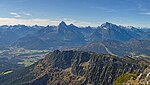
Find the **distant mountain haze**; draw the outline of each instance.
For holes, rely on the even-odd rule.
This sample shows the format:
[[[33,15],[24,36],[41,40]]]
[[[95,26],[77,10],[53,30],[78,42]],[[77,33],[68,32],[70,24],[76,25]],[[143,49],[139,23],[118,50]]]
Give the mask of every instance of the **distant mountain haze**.
[[[106,40],[111,40],[103,44],[105,44],[108,42],[113,42],[115,41],[123,43],[130,42],[132,42],[132,40],[149,40],[150,38],[150,32],[148,28],[146,29],[137,28],[130,26],[127,27],[114,24],[107,22],[101,25],[96,28],[88,26],[89,27],[78,27],[72,24],[68,25],[63,21],[57,26],[36,26],[38,25],[32,26],[19,25],[9,26],[5,25],[0,27],[0,46],[4,46],[8,47],[9,46],[21,48],[32,49],[47,49],[52,50],[68,48],[76,48],[95,42]],[[118,55],[124,55],[124,53],[122,54],[114,52],[111,52]],[[102,46],[103,51],[101,52],[108,53]],[[119,44],[112,44],[113,46],[111,47],[115,47],[117,45],[121,45]],[[109,47],[107,47],[110,51],[111,51]],[[120,49],[122,48],[126,48],[124,47],[120,47]],[[129,52],[130,51],[128,47],[127,46]],[[108,46],[110,46],[109,43]],[[148,51],[148,50],[149,49],[145,50]],[[140,43],[143,44],[145,43]]]

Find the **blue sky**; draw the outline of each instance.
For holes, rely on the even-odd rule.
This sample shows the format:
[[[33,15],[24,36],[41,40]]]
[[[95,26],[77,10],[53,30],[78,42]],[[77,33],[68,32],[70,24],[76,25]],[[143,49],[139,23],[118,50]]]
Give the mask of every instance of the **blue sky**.
[[[73,23],[79,26],[89,26],[87,25],[93,26],[97,26],[105,22],[109,22],[122,25],[128,25],[144,27],[150,27],[150,0],[1,0],[0,3],[0,25],[5,24],[21,24],[32,25],[36,24],[41,25],[56,25],[61,21],[66,21],[68,24]]]

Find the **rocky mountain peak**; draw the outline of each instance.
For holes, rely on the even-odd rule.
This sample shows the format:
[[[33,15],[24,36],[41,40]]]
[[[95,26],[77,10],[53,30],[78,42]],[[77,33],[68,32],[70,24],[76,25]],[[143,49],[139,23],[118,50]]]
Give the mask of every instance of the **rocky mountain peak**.
[[[73,29],[79,28],[73,24],[71,24],[67,26],[70,28]]]
[[[99,27],[104,29],[108,29],[112,28],[117,27],[117,25],[107,22],[103,24]]]
[[[67,27],[66,23],[63,21],[59,24],[58,28],[59,27]]]

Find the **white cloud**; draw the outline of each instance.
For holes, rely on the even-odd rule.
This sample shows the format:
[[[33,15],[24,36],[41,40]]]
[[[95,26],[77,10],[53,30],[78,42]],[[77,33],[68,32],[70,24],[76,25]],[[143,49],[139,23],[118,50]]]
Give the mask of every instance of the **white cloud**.
[[[150,16],[150,12],[142,12],[144,13],[139,13],[141,14]]]
[[[29,16],[33,16],[29,13],[24,12],[24,15]]]
[[[9,13],[14,16],[16,18],[20,18],[22,16],[17,13],[13,12]]]
[[[30,25],[30,26],[38,24],[36,25],[45,25],[43,26],[50,25],[57,25],[62,21],[60,20],[45,19],[37,19],[39,18],[35,19],[26,19],[12,18],[0,18],[0,25],[14,25],[19,24],[26,25]],[[71,24],[72,23],[78,26],[98,26],[99,24],[100,23],[94,22],[92,22],[78,21],[70,19],[69,20],[67,19],[65,20],[64,20],[67,24]]]
[[[116,10],[115,9],[111,9],[104,7],[96,6],[92,6],[94,7],[89,7],[93,9],[97,9],[107,12],[116,12]]]
[[[138,4],[138,9],[141,11],[148,11],[148,9],[144,8],[142,4]]]
[[[31,14],[29,13],[27,13],[24,15],[31,16]]]
[[[3,24],[10,25],[22,24],[25,25],[33,25],[37,24],[38,25],[42,25],[55,24],[58,22],[56,21],[55,21],[47,19],[23,19],[9,18],[0,18],[0,25],[5,25]]]
[[[138,9],[139,7],[140,14],[150,16],[150,9],[149,11],[146,7],[145,9],[142,4],[138,4]]]

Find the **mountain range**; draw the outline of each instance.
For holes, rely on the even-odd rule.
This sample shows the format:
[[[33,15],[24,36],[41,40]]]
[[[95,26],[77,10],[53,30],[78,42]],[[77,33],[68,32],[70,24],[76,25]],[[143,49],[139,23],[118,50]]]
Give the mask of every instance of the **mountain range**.
[[[126,42],[132,40],[132,39],[137,40],[146,40],[150,38],[150,29],[145,29],[132,27],[128,27],[117,25],[110,23],[107,22],[97,27],[78,27],[72,24],[68,25],[66,25],[66,23],[62,21],[58,26],[36,26],[38,25],[33,26],[17,25],[11,26],[3,25],[5,26],[0,26],[0,46],[4,46],[8,47],[9,46],[22,48],[31,49],[48,49],[52,50],[64,48],[70,48],[77,47],[88,44],[89,43],[97,41],[105,40],[109,39],[110,40],[114,40],[122,42]]]

